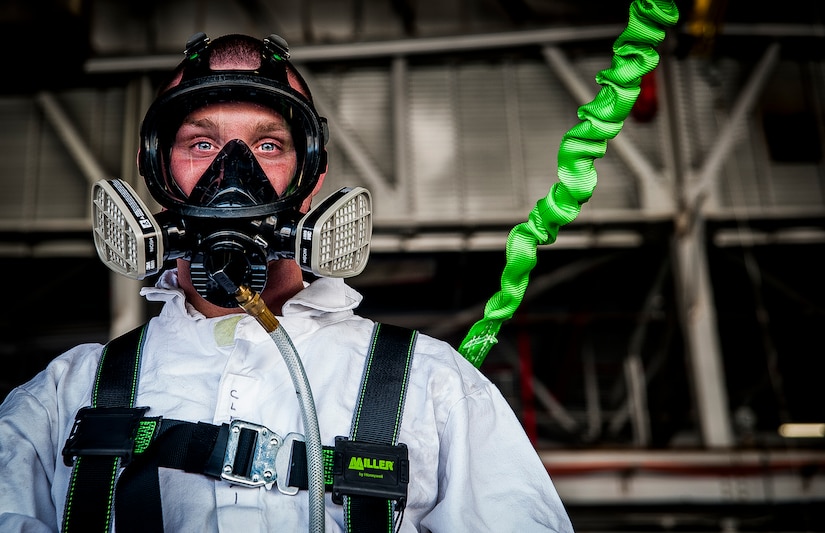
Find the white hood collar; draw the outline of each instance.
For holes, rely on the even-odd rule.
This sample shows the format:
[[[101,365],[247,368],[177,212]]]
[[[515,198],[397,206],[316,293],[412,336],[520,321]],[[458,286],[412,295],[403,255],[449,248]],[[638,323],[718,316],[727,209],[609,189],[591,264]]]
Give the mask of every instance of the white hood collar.
[[[358,307],[363,298],[361,294],[346,284],[342,278],[320,278],[308,285],[285,303],[282,310],[284,316],[318,316],[330,313],[350,312]],[[174,306],[183,312],[195,316],[203,316],[186,302],[184,293],[178,284],[177,269],[170,269],[162,273],[153,287],[143,287],[139,293],[150,301],[165,302]]]

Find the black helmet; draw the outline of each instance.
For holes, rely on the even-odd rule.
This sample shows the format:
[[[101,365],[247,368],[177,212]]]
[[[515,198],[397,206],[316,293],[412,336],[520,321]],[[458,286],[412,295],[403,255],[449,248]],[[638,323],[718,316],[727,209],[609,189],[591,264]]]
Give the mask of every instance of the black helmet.
[[[198,33],[187,41],[184,60],[176,68],[172,81],[165,86],[147,112],[140,133],[139,169],[151,194],[163,207],[187,217],[222,218],[256,218],[287,210],[296,210],[313,191],[321,175],[326,171],[327,157],[325,146],[328,139],[327,122],[315,110],[309,90],[298,72],[290,62],[287,43],[275,34],[261,41],[244,35],[226,35],[212,41],[203,33]],[[219,187],[231,180],[233,187],[248,187],[250,191],[222,195],[212,190],[208,194],[186,195],[170,173],[170,152],[177,130],[189,113],[208,104],[239,101],[256,103],[273,109],[285,119],[290,127],[297,156],[297,166],[287,190],[278,195],[250,153],[251,161],[234,166],[248,173],[240,179],[216,181]],[[209,62],[213,54],[227,52],[260,55],[260,65],[253,69],[214,70]],[[204,197],[240,198],[244,201],[205,202]],[[234,150],[240,155],[245,150]]]

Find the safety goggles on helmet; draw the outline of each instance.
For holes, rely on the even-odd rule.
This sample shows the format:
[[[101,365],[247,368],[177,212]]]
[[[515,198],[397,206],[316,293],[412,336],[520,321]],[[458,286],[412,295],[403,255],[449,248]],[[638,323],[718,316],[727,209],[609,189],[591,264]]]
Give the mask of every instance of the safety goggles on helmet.
[[[273,35],[263,41],[260,67],[254,70],[212,70],[209,66],[210,40],[201,32],[189,40],[179,83],[166,91],[151,105],[142,124],[139,166],[151,195],[164,207],[185,216],[215,218],[235,218],[258,217],[296,208],[311,194],[320,176],[326,169],[326,144],[328,133],[326,119],[319,116],[311,102],[288,83],[288,52],[286,44],[280,37]],[[272,109],[284,118],[289,127],[297,157],[296,169],[286,190],[279,195],[267,181],[236,173],[246,169],[249,162],[232,158],[247,156],[239,151],[227,154],[225,149],[220,155],[229,165],[228,175],[237,198],[243,196],[252,201],[234,202],[205,202],[202,195],[186,195],[173,176],[170,167],[171,150],[178,128],[190,113],[205,106],[224,102],[250,102]],[[213,180],[213,186],[230,186],[222,180]]]

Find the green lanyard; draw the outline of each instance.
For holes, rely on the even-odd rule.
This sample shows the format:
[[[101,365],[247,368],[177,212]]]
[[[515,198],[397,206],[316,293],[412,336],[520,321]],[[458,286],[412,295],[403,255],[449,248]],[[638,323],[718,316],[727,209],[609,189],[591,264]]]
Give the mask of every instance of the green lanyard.
[[[618,135],[639,94],[641,78],[657,66],[660,57],[654,48],[665,39],[665,27],[674,26],[680,13],[672,0],[635,0],[630,7],[629,23],[614,43],[612,66],[596,75],[596,80],[602,87],[594,100],[578,108],[578,118],[582,121],[563,135],[558,155],[558,181],[552,185],[547,196],[539,200],[526,221],[514,227],[509,234],[506,244],[506,262],[501,279],[501,289],[490,298],[485,306],[483,318],[473,325],[459,347],[459,352],[476,367],[480,367],[492,347],[496,344],[498,333],[503,322],[512,317],[522,300],[527,287],[529,274],[537,262],[536,246],[555,242],[560,227],[573,221],[578,215],[582,205],[590,199],[597,182],[597,175],[593,161],[604,156],[608,140]]]

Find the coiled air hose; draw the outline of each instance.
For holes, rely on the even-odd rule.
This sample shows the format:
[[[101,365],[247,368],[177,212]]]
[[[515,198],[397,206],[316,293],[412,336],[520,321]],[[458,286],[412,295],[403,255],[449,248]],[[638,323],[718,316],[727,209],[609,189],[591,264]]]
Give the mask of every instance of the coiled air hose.
[[[612,66],[596,75],[596,82],[602,86],[594,100],[578,108],[578,118],[582,121],[563,135],[558,154],[558,181],[552,185],[547,196],[539,200],[525,221],[510,230],[506,244],[506,262],[501,278],[501,289],[486,302],[482,319],[473,325],[457,350],[476,367],[480,367],[492,347],[496,344],[498,333],[503,322],[512,317],[522,300],[528,284],[529,274],[537,263],[536,246],[555,242],[560,227],[573,221],[578,215],[582,205],[590,199],[597,182],[594,160],[604,156],[608,140],[617,136],[639,95],[641,78],[658,66],[659,56],[655,49],[664,39],[666,27],[675,25],[679,17],[678,9],[672,0],[634,0],[630,7],[628,25],[613,44]]]

